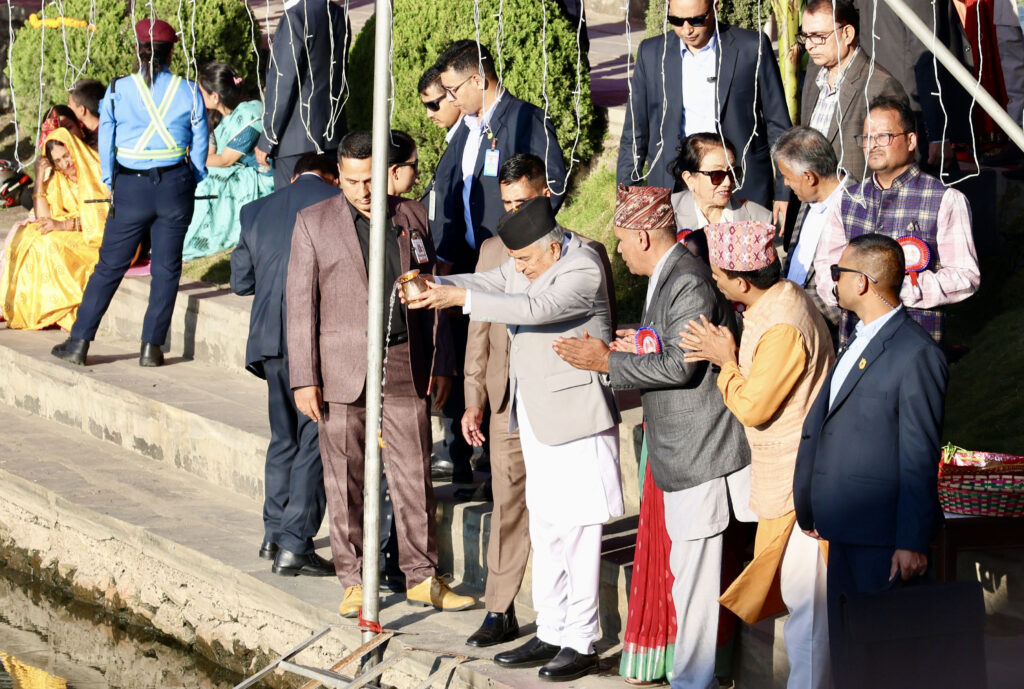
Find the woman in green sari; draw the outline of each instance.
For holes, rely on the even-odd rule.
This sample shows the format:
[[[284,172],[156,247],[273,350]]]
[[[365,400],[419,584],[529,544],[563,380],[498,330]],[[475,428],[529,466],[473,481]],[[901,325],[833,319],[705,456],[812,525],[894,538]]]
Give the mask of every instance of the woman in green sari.
[[[259,100],[243,100],[242,80],[230,65],[214,62],[206,65],[199,74],[198,85],[211,120],[210,126],[215,142],[211,142],[207,162],[208,176],[197,187],[194,214],[185,239],[182,259],[189,260],[210,255],[235,246],[240,234],[239,211],[242,206],[273,191],[272,169],[260,170],[253,151],[261,132],[263,107]]]

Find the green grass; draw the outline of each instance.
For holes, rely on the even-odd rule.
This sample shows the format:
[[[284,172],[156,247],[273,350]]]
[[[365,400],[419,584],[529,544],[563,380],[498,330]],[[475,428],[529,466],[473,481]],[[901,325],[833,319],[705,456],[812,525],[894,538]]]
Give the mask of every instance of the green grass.
[[[558,220],[563,227],[604,243],[611,260],[618,308],[619,322],[623,324],[636,322],[640,320],[647,281],[630,273],[616,250],[617,243],[614,237],[612,222],[616,200],[616,185],[614,169],[607,164],[607,157],[614,159],[615,149],[609,153],[608,149],[589,174],[579,184],[559,213]]]
[[[182,281],[195,280],[211,283],[222,286],[230,283],[230,259],[231,249],[190,261],[182,267]]]

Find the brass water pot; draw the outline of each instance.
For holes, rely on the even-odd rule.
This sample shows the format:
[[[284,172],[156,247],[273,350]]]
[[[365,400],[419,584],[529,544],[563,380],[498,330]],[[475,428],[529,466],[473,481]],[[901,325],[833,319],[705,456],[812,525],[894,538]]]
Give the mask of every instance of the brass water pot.
[[[427,287],[425,281],[420,277],[420,270],[414,269],[398,277],[397,281],[403,292],[405,299],[408,301],[412,300],[419,295],[427,291]]]

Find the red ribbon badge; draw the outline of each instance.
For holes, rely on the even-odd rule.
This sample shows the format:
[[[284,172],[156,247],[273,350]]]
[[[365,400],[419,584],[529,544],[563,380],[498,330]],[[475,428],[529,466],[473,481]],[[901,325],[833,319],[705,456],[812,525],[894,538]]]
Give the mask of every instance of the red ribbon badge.
[[[678,229],[676,235],[676,242],[684,242],[687,236],[694,231],[691,229]]]
[[[656,331],[648,327],[644,327],[637,330],[634,336],[634,340],[637,354],[657,353],[662,351],[662,344],[659,336]]]
[[[930,262],[930,250],[928,246],[924,241],[917,237],[908,235],[897,238],[897,241],[903,249],[905,260],[905,267],[906,273],[910,275],[912,284],[918,286],[918,273],[927,268]]]

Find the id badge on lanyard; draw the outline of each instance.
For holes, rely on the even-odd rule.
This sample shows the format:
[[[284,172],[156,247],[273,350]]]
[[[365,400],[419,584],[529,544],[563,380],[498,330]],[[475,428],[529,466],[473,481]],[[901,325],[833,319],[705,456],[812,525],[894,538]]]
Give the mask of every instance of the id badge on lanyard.
[[[429,260],[429,256],[427,252],[424,240],[419,231],[415,230],[410,230],[410,239],[411,245],[416,262],[421,265],[426,264]]]

